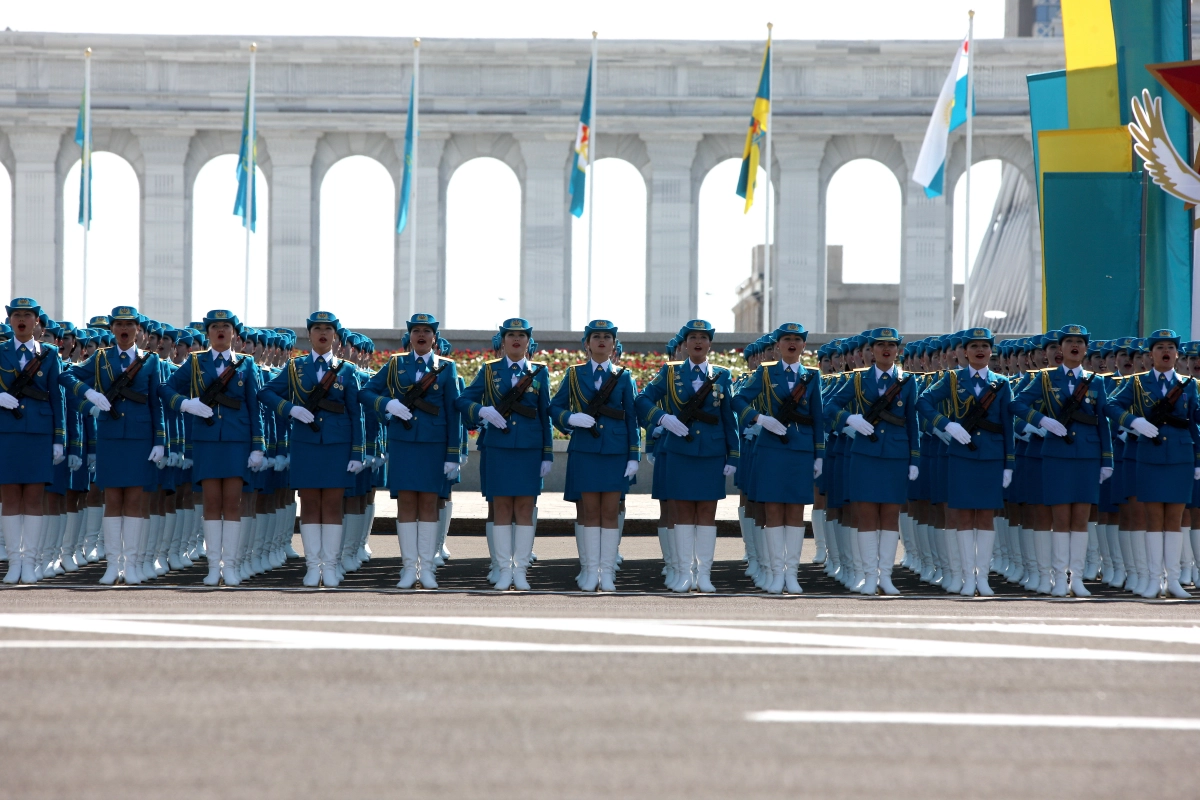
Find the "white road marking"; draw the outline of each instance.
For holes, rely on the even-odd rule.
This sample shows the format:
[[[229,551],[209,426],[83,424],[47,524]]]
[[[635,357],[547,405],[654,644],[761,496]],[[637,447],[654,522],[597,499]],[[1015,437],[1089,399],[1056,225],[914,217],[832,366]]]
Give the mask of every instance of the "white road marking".
[[[775,723],[907,725],[963,726],[982,727],[1026,727],[1086,729],[1199,731],[1200,718],[1074,716],[917,712],[801,711],[769,710],[747,714],[748,721]]]

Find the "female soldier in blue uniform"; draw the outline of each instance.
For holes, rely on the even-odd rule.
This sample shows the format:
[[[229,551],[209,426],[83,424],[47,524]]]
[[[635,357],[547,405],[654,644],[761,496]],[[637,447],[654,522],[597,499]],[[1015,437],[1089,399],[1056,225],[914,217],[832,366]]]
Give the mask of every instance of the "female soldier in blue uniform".
[[[341,554],[343,533],[342,503],[343,495],[363,457],[363,431],[360,420],[358,387],[355,365],[333,356],[332,349],[337,336],[338,319],[332,312],[316,311],[306,321],[311,345],[311,353],[292,358],[259,393],[259,401],[273,413],[292,420],[286,432],[290,455],[295,457],[290,473],[290,486],[300,492],[301,534],[307,569],[303,584],[311,588],[321,584],[333,588],[341,584],[335,562]],[[306,406],[319,386],[320,392],[315,411]]]
[[[216,586],[223,578],[227,586],[240,586],[238,555],[240,543],[243,487],[250,483],[251,471],[262,463],[265,447],[258,398],[258,374],[251,356],[236,357],[231,349],[235,336],[240,334],[242,327],[236,316],[228,310],[212,310],[202,320],[211,349],[191,355],[162,388],[162,396],[167,408],[197,417],[190,429],[192,440],[192,479],[202,485],[204,508],[204,535],[209,571],[203,583]]]
[[[764,504],[767,553],[772,579],[767,588],[768,593],[779,594],[786,588],[791,595],[803,593],[796,578],[804,536],[804,506],[814,503],[813,483],[804,477],[811,474],[815,480],[821,476],[824,450],[824,430],[819,380],[816,371],[809,371],[800,361],[807,337],[807,330],[798,323],[783,323],[772,334],[780,360],[761,363],[733,399],[733,405],[743,424],[760,425],[762,430],[755,440],[751,483],[753,502]],[[791,407],[787,417],[780,417],[784,403]]]
[[[876,328],[867,334],[874,366],[856,372],[830,400],[830,413],[836,414],[837,426],[847,425],[855,434],[849,449],[849,499],[853,504],[865,579],[861,592],[873,596],[880,585],[889,595],[898,593],[891,585],[890,578],[899,538],[899,509],[907,501],[907,482],[917,478],[919,457],[915,383],[894,366],[903,339],[895,328]],[[870,422],[864,415],[891,391],[892,396],[877,424]],[[902,383],[899,390],[891,390],[898,383]]]
[[[553,459],[553,445],[549,410],[550,380],[546,365],[528,361],[527,353],[534,328],[522,318],[511,318],[500,326],[504,357],[486,363],[456,402],[459,410],[473,426],[485,420],[494,431],[489,432],[481,465],[487,493],[494,506],[493,544],[500,566],[496,588],[503,591],[513,584],[519,589],[528,589],[526,574],[533,547],[533,511],[535,499],[541,492],[543,479],[550,471]],[[495,406],[514,401],[525,409],[524,414],[513,412],[507,417]]]
[[[636,388],[628,371],[618,371],[612,363],[618,329],[610,320],[593,320],[585,326],[583,343],[590,358],[588,363],[569,366],[550,405],[552,422],[570,436],[566,481],[568,494],[578,493],[582,533],[581,560],[584,572],[580,587],[584,591],[614,591],[615,565],[619,537],[618,517],[621,498],[628,486],[628,480],[637,472],[640,459],[640,432],[634,404]],[[603,391],[607,396],[601,406],[603,413],[588,414],[593,399]]]
[[[404,565],[397,587],[411,589],[419,577],[423,589],[437,589],[435,561],[438,537],[438,501],[447,477],[456,476],[459,470],[461,429],[456,402],[459,396],[455,363],[432,352],[437,343],[439,323],[432,314],[417,313],[407,322],[411,351],[395,355],[371,378],[362,391],[363,404],[371,407],[380,418],[391,415],[387,430],[387,485],[392,495],[398,499],[397,534],[400,542]],[[422,382],[428,383],[418,406],[415,393]]]
[[[1042,505],[1050,507],[1053,530],[1052,542],[1053,596],[1065,596],[1068,592],[1067,570],[1070,570],[1069,591],[1078,597],[1091,596],[1083,584],[1083,572],[1088,540],[1088,521],[1091,509],[1099,500],[1099,485],[1112,476],[1112,450],[1108,425],[1100,422],[1106,412],[1106,397],[1102,383],[1082,367],[1089,336],[1085,327],[1071,324],[1058,331],[1062,366],[1045,370],[1013,400],[1012,409],[1017,417],[1048,432],[1042,446]],[[1032,406],[1040,401],[1042,412]]]
[[[1169,329],[1159,329],[1145,339],[1152,359],[1152,370],[1126,380],[1109,400],[1108,414],[1118,424],[1134,431],[1144,439],[1138,447],[1135,474],[1135,495],[1145,512],[1147,567],[1150,579],[1141,596],[1148,598],[1159,597],[1163,592],[1164,572],[1167,593],[1178,598],[1191,597],[1179,583],[1183,536],[1181,525],[1184,508],[1190,501],[1195,480],[1200,479],[1200,431],[1196,428],[1200,415],[1200,404],[1194,380],[1175,373],[1179,336]],[[1149,421],[1148,415],[1155,417],[1160,424]]]
[[[157,464],[164,459],[167,441],[165,421],[160,396],[160,371],[157,353],[139,350],[134,342],[140,326],[137,310],[130,306],[119,306],[110,314],[111,329],[116,338],[115,347],[98,350],[88,361],[71,368],[71,374],[82,384],[103,393],[126,374],[134,374],[112,410],[106,413],[86,398],[80,405],[81,413],[90,414],[97,419],[96,483],[104,493],[103,533],[108,564],[100,582],[106,586],[115,583],[120,572],[126,584],[136,584],[155,575],[144,575],[138,560],[145,547],[147,533],[145,523],[149,493],[157,491]]]
[[[661,496],[671,502],[675,533],[677,563],[690,566],[694,557],[697,562],[696,587],[703,592],[716,591],[710,580],[716,539],[715,517],[717,502],[725,496],[726,479],[736,473],[740,454],[738,428],[731,401],[731,375],[727,369],[710,365],[707,359],[716,330],[708,321],[698,319],[687,322],[683,345],[688,360],[667,363],[637,397],[636,406],[640,418],[649,426],[662,426],[668,436],[659,459],[663,460]],[[673,591],[686,592],[691,588],[691,574],[678,576]],[[693,410],[697,413],[680,420],[680,415]],[[697,393],[702,391],[705,395],[697,400]]]
[[[919,397],[918,410],[934,427],[950,436],[947,502],[947,527],[956,530],[964,578],[962,596],[993,595],[988,579],[995,535],[992,515],[1004,505],[1003,490],[1011,484],[1015,459],[1012,444],[1011,391],[1007,379],[988,368],[994,343],[993,333],[983,327],[965,332],[967,366],[949,372]],[[970,419],[974,420],[970,431],[962,423]],[[987,406],[982,418],[976,409]],[[949,409],[949,413],[939,412],[939,408]]]

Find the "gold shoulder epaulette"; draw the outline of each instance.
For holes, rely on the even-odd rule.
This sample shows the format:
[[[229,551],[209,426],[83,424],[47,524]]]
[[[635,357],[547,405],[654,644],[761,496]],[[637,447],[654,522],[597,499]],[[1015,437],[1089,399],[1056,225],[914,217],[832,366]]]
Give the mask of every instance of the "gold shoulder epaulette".
[[[759,366],[764,367],[768,367],[776,365],[781,362],[777,361],[772,361],[768,362],[761,362]]]
[[[491,365],[503,362],[505,360],[504,357],[494,359],[485,361],[485,364]]]
[[[679,361],[670,361],[666,362],[666,366],[679,366],[685,363],[682,359]]]

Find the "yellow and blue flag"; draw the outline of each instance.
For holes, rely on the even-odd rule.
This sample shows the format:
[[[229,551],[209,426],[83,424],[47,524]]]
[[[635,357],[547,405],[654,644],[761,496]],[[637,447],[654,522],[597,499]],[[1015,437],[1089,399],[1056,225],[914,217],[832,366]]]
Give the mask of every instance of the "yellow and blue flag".
[[[254,187],[256,164],[256,122],[252,120],[251,105],[252,101],[251,88],[248,82],[241,136],[241,143],[237,168],[238,186],[233,214],[242,218],[244,228],[248,225],[251,231],[255,231],[257,197]],[[250,195],[248,205],[246,198]]]
[[[410,101],[407,115],[404,157],[404,165],[396,230],[397,235],[402,234],[407,226],[408,219],[412,184],[412,173],[413,151],[415,139],[413,122],[416,98],[416,79],[414,75],[410,92]]]
[[[949,133],[966,122],[968,110],[968,40],[964,39],[955,55],[950,71],[939,94],[912,176],[913,181],[922,186],[927,197],[932,198],[942,195],[944,191],[945,163],[947,157]],[[971,113],[975,112],[974,103],[971,103]]]
[[[92,217],[91,191],[92,177],[92,146],[90,126],[90,116],[86,108],[88,98],[85,90],[80,103],[75,134],[75,142],[81,149],[81,163],[79,197],[78,223],[90,231],[90,224]],[[85,219],[85,205],[87,210]]]
[[[744,148],[743,159],[736,194],[746,200],[744,212],[748,212],[753,203],[757,173],[766,137],[771,98],[770,76],[771,72],[771,40],[769,35],[767,42],[756,96]]]
[[[576,154],[569,189],[571,200],[570,213],[577,218],[581,217],[585,206],[586,185],[590,143],[593,85],[593,69],[590,65],[584,99],[579,120],[574,150]]]

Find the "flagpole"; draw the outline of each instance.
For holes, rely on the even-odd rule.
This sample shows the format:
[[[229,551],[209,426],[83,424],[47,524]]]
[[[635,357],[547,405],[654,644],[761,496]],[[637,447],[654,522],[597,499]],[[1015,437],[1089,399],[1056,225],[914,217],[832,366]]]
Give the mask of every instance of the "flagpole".
[[[412,144],[411,163],[405,168],[413,170],[409,184],[408,227],[409,233],[409,284],[408,289],[410,317],[416,313],[415,282],[416,284],[418,174],[417,170],[419,145],[419,55],[420,39],[416,37],[413,41],[413,71],[412,92],[414,96],[411,103],[412,113]]]
[[[248,127],[247,134],[251,140],[245,144],[247,150],[248,172],[246,183],[245,214],[245,229],[246,233],[245,248],[244,297],[244,321],[249,323],[250,254],[252,229],[255,223],[254,202],[254,189],[256,173],[256,141],[257,135],[256,126],[255,97],[256,43],[250,43],[250,62]]]
[[[964,292],[962,302],[964,329],[971,326],[970,288],[971,252],[969,235],[970,228],[971,178],[973,128],[974,105],[973,86],[974,71],[973,66],[973,23],[974,11],[970,9],[967,45],[967,101],[966,124],[966,167],[964,239]],[[953,284],[951,290],[951,299],[953,295]]]
[[[84,98],[84,140],[81,164],[84,190],[82,211],[84,223],[82,261],[82,295],[83,317],[86,321],[88,273],[88,239],[90,227],[90,183],[91,171],[90,167],[91,155],[91,134],[90,105],[91,77],[90,60],[92,52],[91,48],[86,48],[85,53]]]
[[[770,236],[772,191],[771,190],[771,171],[772,111],[771,105],[773,66],[773,58],[770,52],[773,24],[768,22],[767,62],[768,78],[767,82],[768,86],[765,154],[764,152],[764,167],[767,180],[765,188],[766,200],[764,206],[764,251],[763,280],[763,323],[765,332],[771,332],[771,243]]]
[[[598,77],[597,70],[598,52],[597,31],[592,31],[593,38],[590,71],[589,93],[590,112],[588,123],[588,179],[587,186],[588,234],[587,273],[587,319],[590,323],[592,317],[593,235],[593,220],[595,175],[593,166],[596,137],[595,121],[596,117],[596,101]]]

